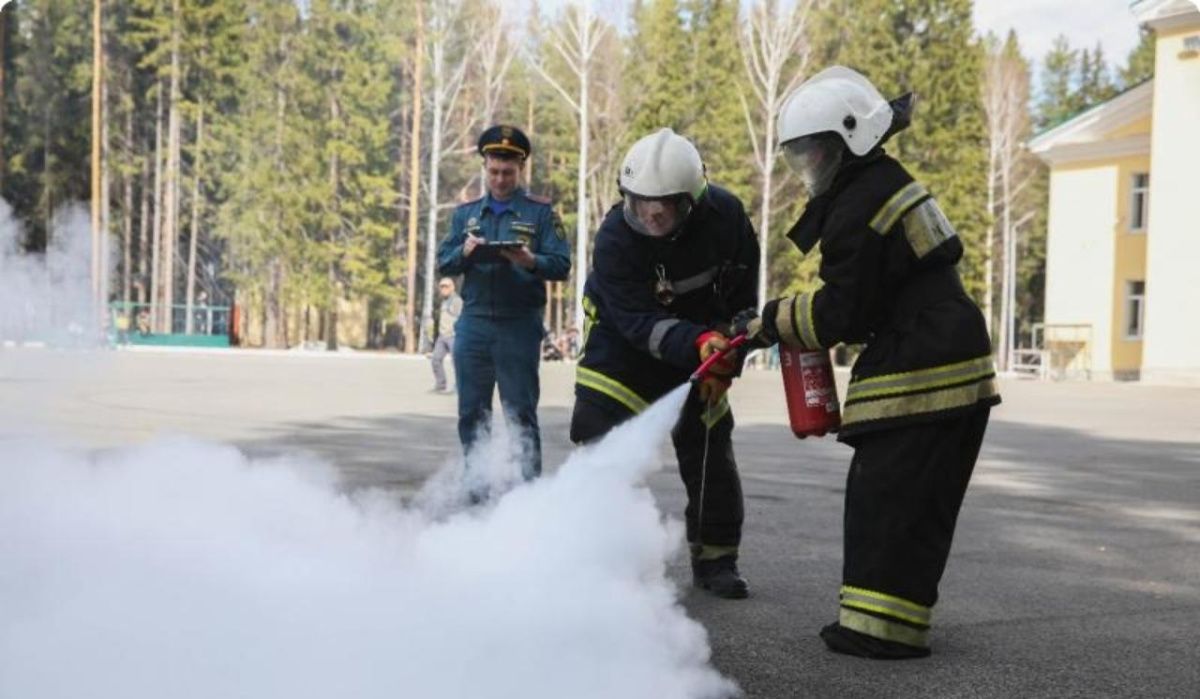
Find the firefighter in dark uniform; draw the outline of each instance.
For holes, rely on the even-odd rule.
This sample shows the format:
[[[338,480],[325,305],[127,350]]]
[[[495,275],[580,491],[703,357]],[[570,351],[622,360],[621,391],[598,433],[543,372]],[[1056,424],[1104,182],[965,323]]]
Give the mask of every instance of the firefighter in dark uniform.
[[[545,282],[567,279],[571,259],[562,226],[548,199],[526,193],[520,186],[521,170],[532,149],[527,136],[515,127],[498,124],[481,133],[477,148],[483,159],[486,195],[455,208],[449,234],[438,247],[438,274],[446,276],[462,276],[462,312],[456,324],[453,356],[458,392],[459,434],[470,473],[473,445],[490,428],[493,394],[497,384],[507,423],[521,441],[523,477],[530,479],[541,473],[541,444],[537,415],[540,349],[544,333]],[[499,261],[476,261],[477,246],[491,241],[518,241],[524,245],[517,250],[503,251]],[[475,483],[472,499],[486,498],[485,484]]]
[[[955,265],[963,255],[963,245],[932,195],[881,148],[883,141],[909,123],[911,95],[888,103],[863,75],[836,65],[814,76],[790,95],[779,117],[779,135],[785,158],[803,179],[811,200],[788,236],[805,254],[820,244],[819,289],[765,303],[760,320],[747,316],[737,322],[759,347],[778,342],[809,349],[828,348],[840,343],[865,345],[854,366],[844,403],[839,438],[856,449],[849,468],[844,515],[844,564],[838,621],[820,632],[833,651],[874,658],[927,657],[931,617],[963,497],[977,459],[991,407],[999,402],[988,334],[982,314],[964,291]]]
[[[727,191],[707,183],[700,155],[691,142],[667,128],[640,139],[625,156],[618,180],[624,201],[611,209],[596,234],[593,269],[586,282],[583,304],[586,314],[584,350],[578,364],[571,438],[574,443],[592,442],[686,381],[702,360],[727,347],[728,324],[736,310],[755,305],[759,251],[754,231],[740,201]],[[740,357],[719,361],[712,376],[692,390],[672,437],[688,499],[685,515],[695,585],[724,598],[745,598],[749,590],[736,565],[743,519],[742,491],[731,442],[734,421],[724,394],[740,367]]]

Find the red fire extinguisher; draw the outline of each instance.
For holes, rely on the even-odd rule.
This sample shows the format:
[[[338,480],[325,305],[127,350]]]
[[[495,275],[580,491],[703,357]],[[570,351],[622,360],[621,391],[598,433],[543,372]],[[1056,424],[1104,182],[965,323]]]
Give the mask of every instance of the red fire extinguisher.
[[[831,432],[836,432],[840,426],[840,408],[834,376],[828,350],[810,350],[788,347],[781,344],[779,348],[782,376],[792,432],[801,439],[810,436],[823,436]]]

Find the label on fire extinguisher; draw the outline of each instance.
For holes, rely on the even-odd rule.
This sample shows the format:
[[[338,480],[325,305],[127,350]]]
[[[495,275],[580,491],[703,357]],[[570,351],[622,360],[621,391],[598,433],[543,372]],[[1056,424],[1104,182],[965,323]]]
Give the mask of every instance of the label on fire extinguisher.
[[[829,360],[827,355],[823,353],[814,352],[800,354],[800,362],[803,381],[806,407],[815,407],[824,406],[827,412],[836,412],[838,408],[833,385],[830,381],[831,373],[828,369]]]

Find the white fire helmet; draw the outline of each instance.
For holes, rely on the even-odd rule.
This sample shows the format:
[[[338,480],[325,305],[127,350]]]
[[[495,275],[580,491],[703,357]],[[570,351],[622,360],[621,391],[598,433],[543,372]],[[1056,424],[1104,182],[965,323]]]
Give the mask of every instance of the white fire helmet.
[[[843,66],[832,66],[820,72],[796,88],[786,99],[778,117],[777,130],[784,157],[791,168],[801,175],[810,193],[818,194],[828,186],[841,163],[841,143],[856,156],[865,155],[881,142],[892,125],[894,113],[892,107],[868,79],[859,73]]]
[[[627,153],[623,161],[618,179],[619,188],[624,199],[624,217],[628,224],[639,233],[655,237],[669,237],[678,232],[695,204],[703,194],[707,183],[703,164],[698,151],[690,141],[667,128],[663,128],[638,140]]]

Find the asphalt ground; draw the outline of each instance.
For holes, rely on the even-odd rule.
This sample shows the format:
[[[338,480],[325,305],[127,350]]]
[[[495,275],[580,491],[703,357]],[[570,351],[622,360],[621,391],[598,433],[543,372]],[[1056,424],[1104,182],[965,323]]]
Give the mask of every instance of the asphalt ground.
[[[709,631],[714,663],[751,697],[1200,697],[1200,388],[1006,380],[963,509],[934,621],[932,658],[901,662],[871,662],[827,652],[815,632],[834,618],[840,577],[842,499],[850,449],[830,439],[798,441],[789,433],[779,378],[774,372],[750,371],[730,392],[736,420],[735,443],[748,510],[740,565],[753,590],[748,601],[721,601],[690,589],[686,560],[674,561],[669,572],[681,585],[681,602]],[[251,454],[309,451],[337,465],[347,488],[382,487],[404,497],[457,453],[454,395],[429,394],[432,382],[427,361],[394,355],[227,351],[126,351],[86,354],[0,348],[0,436],[41,431],[98,449],[140,442],[166,432],[235,443]],[[566,457],[573,366],[544,364],[541,417],[546,467],[550,471]],[[649,483],[664,512],[679,517],[683,506],[682,487],[665,448],[662,468]]]

